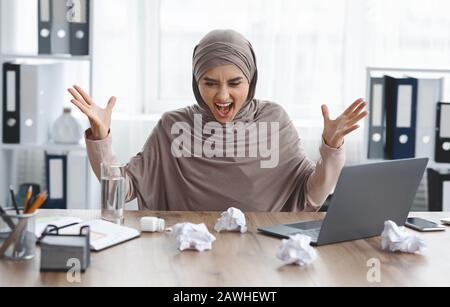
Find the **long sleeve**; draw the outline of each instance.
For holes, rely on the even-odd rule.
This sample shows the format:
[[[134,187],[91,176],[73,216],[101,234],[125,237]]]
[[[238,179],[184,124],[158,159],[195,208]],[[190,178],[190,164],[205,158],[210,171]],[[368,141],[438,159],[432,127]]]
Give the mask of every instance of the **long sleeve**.
[[[117,162],[117,160],[113,153],[112,148],[112,138],[110,132],[105,139],[101,140],[92,140],[91,137],[92,132],[89,128],[85,133],[85,137],[87,152],[88,157],[92,168],[99,181],[101,181],[101,163],[113,163]],[[126,202],[132,201],[136,196],[136,194],[133,182],[127,172],[125,180],[125,194]]]
[[[307,181],[307,191],[306,193],[307,199],[304,211],[318,211],[334,188],[338,181],[341,172],[345,164],[345,150],[343,146],[337,149],[329,146],[322,140],[322,144],[320,148],[321,159],[317,163],[315,169]]]

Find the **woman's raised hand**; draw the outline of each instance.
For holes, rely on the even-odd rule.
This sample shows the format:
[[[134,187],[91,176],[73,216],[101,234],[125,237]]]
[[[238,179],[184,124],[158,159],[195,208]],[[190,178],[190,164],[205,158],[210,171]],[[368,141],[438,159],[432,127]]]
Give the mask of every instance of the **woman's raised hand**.
[[[323,137],[326,144],[331,147],[338,148],[342,146],[344,142],[344,137],[359,128],[358,122],[365,118],[369,114],[365,109],[368,103],[363,99],[357,99],[351,106],[346,109],[344,113],[334,120],[330,119],[329,111],[327,106],[325,105],[322,106],[322,112],[324,120],[324,128]]]
[[[96,140],[101,140],[107,137],[110,128],[112,112],[116,102],[116,97],[111,97],[106,107],[107,108],[102,108],[95,104],[92,99],[80,86],[74,85],[73,88],[68,89],[69,93],[74,97],[71,101],[82,112],[88,117],[91,127],[92,134],[92,138]]]

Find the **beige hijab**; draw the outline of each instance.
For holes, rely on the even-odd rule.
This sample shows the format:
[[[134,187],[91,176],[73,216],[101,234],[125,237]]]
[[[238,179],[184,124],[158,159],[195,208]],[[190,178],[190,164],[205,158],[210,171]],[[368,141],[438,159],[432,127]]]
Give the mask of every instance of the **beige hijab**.
[[[132,159],[127,167],[128,174],[133,182],[140,209],[191,211],[223,211],[233,206],[245,211],[302,211],[306,200],[306,183],[314,168],[314,164],[306,158],[300,146],[300,141],[295,128],[285,111],[276,104],[254,99],[258,75],[255,54],[251,45],[241,34],[231,30],[215,30],[206,35],[195,48],[193,59],[193,90],[198,104],[164,114],[147,141],[142,152]],[[246,144],[247,151],[251,146],[259,147],[261,140],[276,147],[279,157],[279,163],[273,168],[263,168],[261,162],[268,159],[262,155],[241,157],[194,155],[190,157],[175,157],[172,152],[172,144],[179,135],[171,133],[175,124],[181,122],[191,128],[189,138],[204,145],[211,141],[211,135],[198,133],[194,128],[202,130],[206,124],[215,120],[210,110],[199,93],[198,82],[205,72],[215,66],[233,64],[240,68],[251,84],[247,101],[237,115],[233,123],[242,123],[246,127],[263,123],[272,128],[271,123],[278,123],[279,141],[275,142],[271,133],[266,134],[266,139],[249,140],[249,135],[229,137],[236,133],[222,124],[222,136],[226,146],[234,147],[238,144]],[[187,152],[193,149],[183,144],[181,148]],[[196,115],[201,115],[201,122],[196,121]]]

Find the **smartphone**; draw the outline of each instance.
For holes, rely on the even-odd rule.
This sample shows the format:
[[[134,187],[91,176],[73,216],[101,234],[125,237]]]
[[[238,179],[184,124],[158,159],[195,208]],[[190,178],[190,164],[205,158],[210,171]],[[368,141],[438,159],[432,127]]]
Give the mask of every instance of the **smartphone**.
[[[406,226],[415,230],[421,231],[423,232],[440,231],[444,231],[445,227],[444,226],[431,221],[426,220],[421,218],[408,218],[405,224],[405,226]]]
[[[441,222],[441,223],[445,225],[449,225],[450,227],[450,218],[444,218],[446,219],[442,219]]]

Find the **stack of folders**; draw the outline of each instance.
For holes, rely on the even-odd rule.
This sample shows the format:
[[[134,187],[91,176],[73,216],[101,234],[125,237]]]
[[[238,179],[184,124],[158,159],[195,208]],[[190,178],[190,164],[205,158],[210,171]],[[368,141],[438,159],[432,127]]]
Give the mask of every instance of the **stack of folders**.
[[[441,120],[443,114],[447,114],[445,108],[448,104],[442,103],[444,83],[444,78],[426,79],[418,79],[406,76],[401,78],[396,78],[386,75],[382,77],[371,77],[370,82],[370,88],[369,101],[370,105],[368,159],[401,159],[419,157],[435,157],[435,162],[450,162],[450,133],[447,120]]]
[[[38,18],[39,36],[39,54],[60,54],[85,55],[89,55],[89,5],[90,0],[39,0]]]
[[[54,226],[49,226],[45,231],[41,240],[40,239],[41,251],[41,271],[67,271],[73,267],[82,272],[86,271],[90,264],[90,237],[89,226],[81,227],[79,234],[73,235],[63,235],[59,234],[59,230]]]

